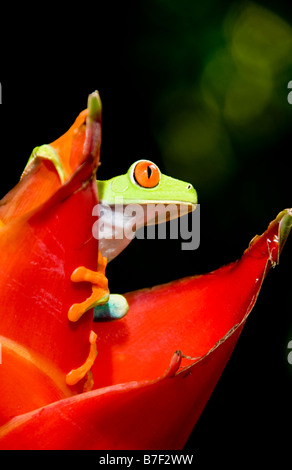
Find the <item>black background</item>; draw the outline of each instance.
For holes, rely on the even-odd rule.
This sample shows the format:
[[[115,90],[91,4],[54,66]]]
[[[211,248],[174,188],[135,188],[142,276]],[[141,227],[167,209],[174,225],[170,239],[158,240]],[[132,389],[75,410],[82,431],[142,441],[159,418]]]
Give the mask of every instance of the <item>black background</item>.
[[[0,70],[0,81],[2,85],[2,104],[0,108],[1,130],[1,153],[0,192],[2,196],[17,182],[31,152],[34,147],[54,140],[66,131],[80,111],[86,107],[88,94],[98,88],[103,104],[103,138],[99,179],[105,179],[126,172],[132,162],[145,156],[156,162],[164,173],[165,163],[153,131],[150,101],[155,77],[147,75],[141,66],[143,55],[137,62],[130,52],[145,25],[141,1],[126,3],[100,2],[83,6],[71,4],[70,11],[64,12],[62,7],[38,6],[30,11],[27,5],[18,6],[1,19],[8,24],[2,32]],[[292,365],[287,364],[288,343],[292,338],[292,272],[291,265],[292,243],[288,238],[279,267],[269,273],[253,312],[248,320],[231,359],[186,446],[185,451],[195,453],[198,463],[222,463],[235,458],[235,467],[244,457],[251,461],[268,462],[272,454],[278,458],[289,453],[289,431],[291,418]],[[284,208],[291,206],[291,139],[292,107],[290,120],[272,143],[263,141],[257,151],[260,156],[254,163],[245,165],[239,148],[238,159],[241,169],[231,181],[221,189],[200,199],[200,181],[191,181],[198,190],[201,207],[201,243],[199,249],[192,253],[180,251],[180,243],[173,241],[134,241],[108,268],[111,291],[123,292],[154,285],[192,274],[204,273],[239,258],[253,236],[264,231],[271,220]],[[241,208],[237,199],[237,188],[243,187],[257,186],[260,196],[258,217]],[[292,8],[283,2],[266,2],[291,24]],[[283,100],[286,100],[287,88],[282,88]]]

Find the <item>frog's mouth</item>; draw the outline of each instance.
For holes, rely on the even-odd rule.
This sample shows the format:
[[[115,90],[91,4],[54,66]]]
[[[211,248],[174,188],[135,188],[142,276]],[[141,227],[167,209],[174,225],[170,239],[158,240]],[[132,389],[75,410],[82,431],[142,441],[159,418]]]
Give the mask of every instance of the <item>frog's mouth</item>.
[[[142,205],[144,210],[144,225],[154,225],[159,224],[173,220],[181,217],[195,210],[198,204],[194,203],[177,201],[166,201],[162,203],[159,201],[153,201],[147,203]]]

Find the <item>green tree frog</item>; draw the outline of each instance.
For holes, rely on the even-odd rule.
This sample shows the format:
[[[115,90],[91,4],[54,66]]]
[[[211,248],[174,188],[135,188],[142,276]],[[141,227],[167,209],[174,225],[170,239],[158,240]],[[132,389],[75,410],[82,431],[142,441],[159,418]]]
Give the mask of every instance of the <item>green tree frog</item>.
[[[99,204],[93,209],[93,215],[99,216],[98,221],[93,224],[93,236],[99,240],[99,249],[102,255],[110,261],[116,257],[133,239],[137,230],[145,225],[153,225],[180,217],[195,209],[197,204],[197,193],[191,184],[169,177],[161,173],[156,164],[148,160],[139,160],[132,164],[126,174],[118,176],[106,181],[97,181]],[[106,304],[95,307],[94,312],[94,318],[121,318],[129,309],[125,298],[117,294],[110,294],[109,300]]]

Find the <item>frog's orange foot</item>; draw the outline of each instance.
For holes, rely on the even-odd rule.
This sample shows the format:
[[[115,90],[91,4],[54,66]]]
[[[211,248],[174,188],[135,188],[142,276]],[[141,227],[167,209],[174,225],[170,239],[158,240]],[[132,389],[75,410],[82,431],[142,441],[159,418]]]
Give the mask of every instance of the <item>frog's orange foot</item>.
[[[90,370],[96,358],[97,354],[96,341],[97,335],[91,330],[89,338],[90,348],[88,357],[84,363],[79,367],[70,371],[66,376],[66,381],[67,385],[74,385],[82,379],[87,373],[88,378],[84,385],[84,391],[89,391],[93,385],[92,374],[90,374]]]
[[[109,298],[108,281],[104,273],[106,265],[106,258],[103,258],[100,254],[98,261],[98,271],[93,271],[82,266],[79,267],[74,270],[71,276],[71,280],[74,282],[88,282],[92,283],[92,293],[90,297],[83,302],[73,304],[70,308],[68,312],[68,319],[73,322],[78,321],[81,316],[88,310],[95,307],[95,306],[103,304],[107,302]]]
[[[107,265],[107,258],[102,256],[101,252],[99,250],[98,253],[98,271],[103,273],[104,274],[105,274],[105,270]]]
[[[71,282],[90,282],[92,285],[92,293],[89,298],[83,302],[73,304],[68,311],[68,317],[69,321],[75,322],[79,320],[82,315],[88,310],[102,304],[107,302],[109,298],[108,281],[105,275],[105,270],[107,263],[107,258],[102,257],[101,253],[98,254],[98,264],[97,271],[93,271],[82,266],[76,268],[71,275]],[[90,390],[93,384],[92,374],[89,372],[94,362],[97,355],[96,340],[96,334],[91,330],[89,339],[90,347],[89,355],[84,363],[79,367],[70,371],[66,376],[66,383],[69,385],[74,385],[87,375],[87,379],[84,386],[84,391]]]

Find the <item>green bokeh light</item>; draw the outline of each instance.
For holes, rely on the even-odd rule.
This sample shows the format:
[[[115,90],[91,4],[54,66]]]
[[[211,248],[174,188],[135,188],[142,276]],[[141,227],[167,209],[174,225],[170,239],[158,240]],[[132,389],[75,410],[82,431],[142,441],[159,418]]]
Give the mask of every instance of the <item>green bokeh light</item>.
[[[280,15],[254,2],[232,2],[219,8],[215,1],[206,1],[203,8],[196,2],[174,0],[170,2],[157,1],[145,4],[143,28],[135,45],[135,58],[142,72],[142,83],[147,80],[145,92],[148,103],[153,135],[157,141],[166,172],[185,179],[187,175],[199,191],[199,196],[204,198],[223,190],[237,177],[242,169],[242,159],[257,161],[269,141],[274,143],[291,121],[291,111],[287,105],[287,84],[292,76],[292,28]]]

